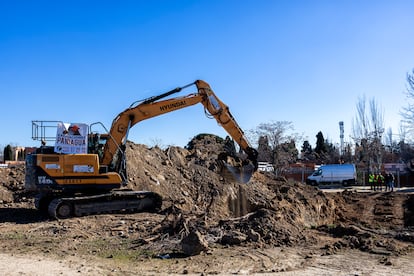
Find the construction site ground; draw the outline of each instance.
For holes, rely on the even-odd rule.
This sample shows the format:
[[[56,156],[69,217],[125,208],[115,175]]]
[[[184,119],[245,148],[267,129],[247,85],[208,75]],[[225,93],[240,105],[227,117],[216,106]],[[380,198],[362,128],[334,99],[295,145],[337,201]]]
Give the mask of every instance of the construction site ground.
[[[102,214],[58,220],[53,220],[39,213],[34,207],[34,195],[24,190],[24,167],[0,168],[0,270],[2,275],[172,275],[176,274],[203,275],[215,274],[220,275],[267,274],[290,275],[410,275],[414,270],[414,194],[410,188],[396,188],[394,192],[372,191],[364,187],[333,187],[321,189],[275,176],[270,173],[256,172],[247,184],[236,183],[221,175],[216,161],[217,155],[222,149],[222,144],[213,135],[194,138],[187,148],[173,147],[163,149],[131,143],[127,143],[128,177],[128,187],[135,190],[149,190],[159,193],[164,199],[161,211],[154,213],[130,213]]]

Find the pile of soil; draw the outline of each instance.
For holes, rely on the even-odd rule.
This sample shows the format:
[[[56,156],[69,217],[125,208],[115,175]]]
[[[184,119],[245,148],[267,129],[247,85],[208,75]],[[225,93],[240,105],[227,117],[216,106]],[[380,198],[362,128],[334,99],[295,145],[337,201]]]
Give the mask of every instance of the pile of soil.
[[[246,241],[251,241],[252,231],[258,235],[254,240],[268,246],[281,245],[291,245],[303,242],[304,237],[300,234],[304,228],[325,224],[333,224],[337,218],[335,201],[313,187],[305,186],[301,183],[289,182],[282,178],[276,178],[273,174],[255,173],[248,184],[240,184],[222,177],[218,172],[221,168],[216,164],[217,156],[223,149],[224,144],[214,136],[195,137],[191,142],[191,150],[172,146],[165,150],[129,143],[127,150],[127,157],[129,168],[129,188],[158,192],[164,199],[163,209],[177,216],[184,217],[185,224],[174,230],[178,233],[183,229],[200,231],[204,235],[212,235],[211,230],[215,233],[217,239],[227,235],[239,236],[232,241],[228,239],[224,243],[240,243]],[[178,223],[171,217],[172,223]]]
[[[8,168],[0,168],[0,203],[6,204],[16,202],[27,201],[30,195],[24,190],[25,170],[25,166],[16,166]]]
[[[172,147],[165,149],[127,142],[128,187],[135,190],[146,190],[156,192],[164,198],[161,212],[156,214],[107,214],[56,221],[42,217],[33,210],[33,199],[24,190],[24,168],[0,169],[0,202],[3,206],[0,210],[0,223],[37,224],[29,235],[36,235],[38,242],[30,242],[34,249],[43,240],[55,237],[65,252],[74,254],[94,239],[104,239],[113,246],[121,246],[119,240],[128,242],[128,251],[139,249],[143,252],[151,252],[151,256],[163,257],[197,255],[203,252],[209,253],[213,248],[233,246],[248,248],[271,248],[277,246],[288,247],[310,245],[319,245],[324,254],[334,254],[343,249],[354,249],[387,256],[402,254],[411,250],[414,236],[414,198],[412,194],[394,193],[358,193],[350,191],[339,193],[325,193],[317,188],[275,176],[271,173],[255,172],[248,184],[239,184],[219,174],[223,168],[216,160],[226,146],[224,140],[214,135],[197,135],[186,148]],[[3,246],[11,249],[18,242]],[[97,254],[102,250],[87,248]],[[50,253],[52,247],[47,247],[46,251]],[[29,241],[23,239],[22,246]],[[6,236],[0,238],[6,240]]]

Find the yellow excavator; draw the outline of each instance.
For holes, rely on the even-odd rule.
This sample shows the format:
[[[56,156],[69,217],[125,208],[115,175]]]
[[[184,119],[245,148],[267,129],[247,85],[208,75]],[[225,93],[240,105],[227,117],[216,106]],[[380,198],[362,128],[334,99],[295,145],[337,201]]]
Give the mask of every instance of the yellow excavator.
[[[46,138],[46,129],[51,126],[46,123],[56,121],[32,121],[32,139],[42,140],[42,146],[26,157],[26,173],[25,186],[26,190],[38,192],[35,201],[36,208],[57,219],[100,213],[104,213],[124,211],[130,212],[151,211],[160,210],[162,203],[162,196],[150,191],[136,191],[125,188],[127,184],[127,177],[125,151],[128,133],[131,128],[140,121],[194,105],[198,103],[203,104],[206,113],[214,118],[222,126],[245,153],[246,158],[240,158],[232,153],[219,155],[219,160],[225,169],[226,173],[231,172],[237,182],[246,183],[257,168],[257,152],[249,143],[244,134],[227,107],[214,93],[207,82],[199,80],[184,86],[176,88],[168,92],[132,103],[131,106],[116,116],[108,132],[101,122],[88,125],[82,136],[79,132],[79,125],[73,124],[67,126],[59,123],[61,132],[55,138],[55,147],[47,146],[43,143]],[[185,96],[160,100],[193,85],[197,87],[198,92]],[[94,133],[91,128],[99,123],[107,132],[102,134]],[[66,148],[76,148],[71,151],[63,151],[57,142],[63,143]]]

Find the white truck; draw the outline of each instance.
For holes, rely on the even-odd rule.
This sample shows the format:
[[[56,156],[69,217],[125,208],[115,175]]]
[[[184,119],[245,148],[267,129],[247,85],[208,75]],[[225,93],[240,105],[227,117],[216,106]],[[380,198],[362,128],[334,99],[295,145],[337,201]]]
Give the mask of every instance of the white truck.
[[[354,185],[356,182],[356,169],[354,164],[330,164],[326,165],[322,165],[311,174],[313,175],[308,176],[306,182],[309,185],[317,186],[323,184],[329,184],[338,183],[344,186]]]

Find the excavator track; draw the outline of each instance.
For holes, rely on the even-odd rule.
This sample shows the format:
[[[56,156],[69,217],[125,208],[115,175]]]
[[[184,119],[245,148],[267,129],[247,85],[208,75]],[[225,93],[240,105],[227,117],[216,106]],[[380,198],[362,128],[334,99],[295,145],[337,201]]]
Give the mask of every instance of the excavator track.
[[[58,219],[62,219],[79,216],[84,216],[94,214],[127,212],[155,212],[161,209],[162,204],[162,200],[161,196],[153,192],[145,191],[119,190],[115,190],[108,193],[96,195],[86,196],[63,197],[55,198],[48,204],[48,214],[53,218]]]

